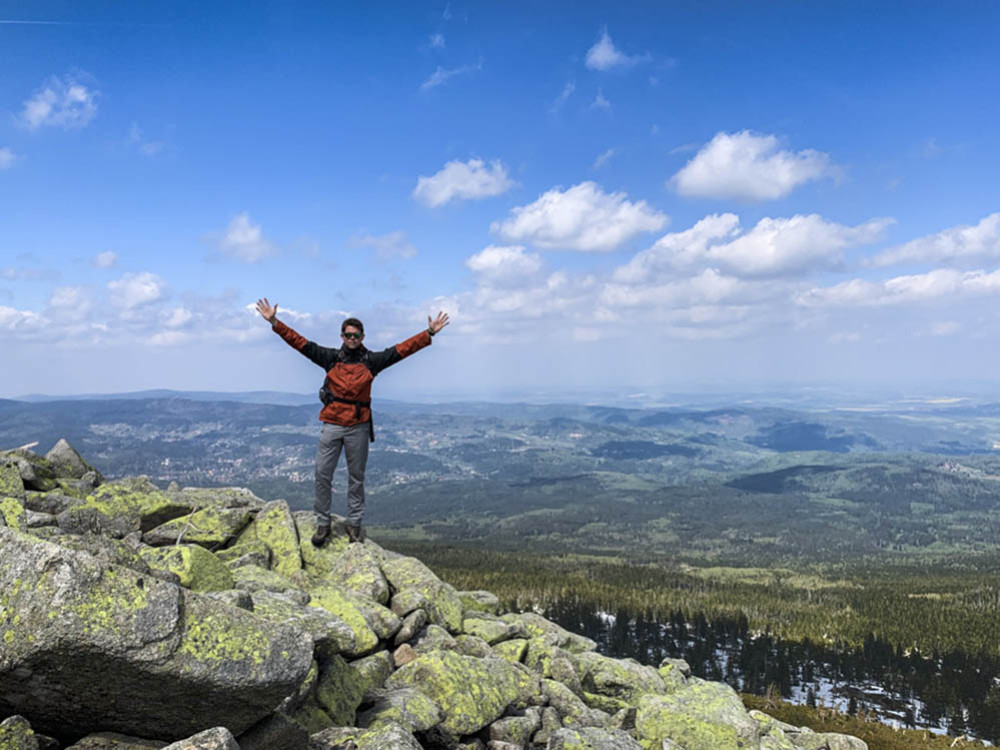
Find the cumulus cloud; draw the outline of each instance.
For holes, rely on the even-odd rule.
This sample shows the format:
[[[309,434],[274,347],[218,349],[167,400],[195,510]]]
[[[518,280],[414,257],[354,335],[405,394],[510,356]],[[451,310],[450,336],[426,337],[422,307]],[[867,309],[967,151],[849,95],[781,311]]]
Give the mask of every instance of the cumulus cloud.
[[[728,213],[720,215],[715,214],[704,217],[689,229],[664,235],[651,248],[637,253],[629,263],[617,269],[613,277],[616,282],[636,283],[648,279],[654,279],[665,273],[670,273],[679,267],[690,266],[706,256],[710,245],[739,234],[739,218],[734,214]]]
[[[525,252],[524,246],[499,246],[491,245],[466,260],[466,266],[476,273],[481,283],[496,284],[522,284],[536,276],[542,269],[543,264],[539,255]]]
[[[627,68],[650,59],[649,54],[639,55],[628,55],[620,51],[614,44],[607,30],[603,29],[600,38],[588,51],[585,58],[586,67],[593,70],[604,71]]]
[[[0,170],[11,168],[15,162],[17,157],[15,155],[10,149],[5,147],[6,148],[0,148]]]
[[[760,135],[746,130],[731,134],[720,132],[669,180],[668,184],[682,196],[715,199],[771,200],[784,197],[801,184],[827,177],[837,177],[839,169],[831,162],[828,154],[809,149],[795,153],[779,149],[778,137],[771,135]]]
[[[938,300],[968,297],[978,297],[1000,293],[1000,269],[990,272],[979,270],[963,272],[952,269],[937,269],[924,274],[898,276],[882,281],[873,281],[857,278],[828,287],[815,287],[797,295],[796,301],[799,305],[815,307],[842,307],[877,306],[920,303]]]
[[[275,249],[272,243],[264,238],[260,225],[254,223],[245,211],[233,217],[219,243],[220,250],[229,257],[248,263],[257,263],[274,253]]]
[[[24,331],[27,332],[36,329],[45,323],[44,318],[35,312],[20,310],[11,307],[0,305],[0,331],[11,333]]]
[[[611,107],[611,102],[606,98],[605,98],[601,89],[599,89],[591,105],[591,109],[602,109],[600,110],[610,111]]]
[[[644,200],[631,202],[625,193],[604,193],[596,183],[587,181],[565,190],[553,188],[528,205],[514,208],[506,220],[492,223],[491,230],[510,242],[529,242],[541,248],[554,249],[560,248],[591,252],[604,252],[614,250],[637,234],[662,229],[668,222],[668,216],[650,207]]]
[[[357,234],[349,240],[349,246],[356,248],[372,249],[379,261],[386,261],[394,259],[408,259],[413,257],[417,254],[417,250],[408,240],[404,231],[398,230],[384,235],[376,236],[363,232]]]
[[[994,259],[1000,257],[1000,213],[994,213],[987,216],[974,226],[964,225],[953,227],[935,234],[916,239],[878,254],[868,262],[870,266],[880,267],[908,263],[937,263],[961,266],[984,260]]]
[[[70,76],[66,78],[52,77],[24,103],[20,119],[21,124],[30,130],[35,130],[41,127],[60,127],[66,129],[83,128],[97,115],[97,102],[99,92]]]
[[[482,68],[482,61],[474,65],[464,65],[456,68],[448,69],[438,66],[432,75],[422,83],[420,88],[425,91],[439,86],[445,83],[449,80],[454,77],[481,70]]]
[[[106,269],[114,268],[117,264],[119,257],[117,253],[113,251],[105,251],[97,254],[92,260],[92,264],[96,267]]]
[[[158,301],[165,296],[167,285],[165,280],[149,271],[140,273],[126,273],[119,279],[108,283],[111,301],[115,306],[129,311],[142,306]]]
[[[188,308],[180,306],[166,312],[166,316],[164,322],[165,327],[173,329],[182,327],[188,324],[194,317],[193,312]]]
[[[450,161],[438,172],[430,177],[420,176],[413,192],[413,198],[428,206],[437,207],[452,201],[481,199],[498,195],[508,191],[515,183],[509,178],[507,170],[500,160],[493,160],[488,167],[482,159],[471,159],[467,162]]]

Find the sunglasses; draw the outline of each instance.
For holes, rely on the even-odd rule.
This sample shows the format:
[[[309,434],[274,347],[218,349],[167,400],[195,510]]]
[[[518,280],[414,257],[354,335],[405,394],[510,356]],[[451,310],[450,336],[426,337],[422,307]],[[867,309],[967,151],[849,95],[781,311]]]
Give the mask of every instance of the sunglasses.
[[[363,338],[363,334],[359,333],[347,332],[342,332],[342,337],[349,339],[359,339]]]

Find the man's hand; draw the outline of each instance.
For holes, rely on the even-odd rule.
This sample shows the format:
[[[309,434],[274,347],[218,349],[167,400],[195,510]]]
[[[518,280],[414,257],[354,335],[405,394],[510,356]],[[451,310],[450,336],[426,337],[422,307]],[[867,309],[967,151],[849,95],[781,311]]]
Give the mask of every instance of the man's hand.
[[[433,321],[429,315],[428,318],[428,332],[432,335],[436,334],[447,325],[450,323],[448,314],[442,311],[438,313],[437,317]]]
[[[271,306],[267,298],[257,300],[256,307],[257,310],[263,318],[273,325],[276,320],[276,317],[278,308],[277,304]]]

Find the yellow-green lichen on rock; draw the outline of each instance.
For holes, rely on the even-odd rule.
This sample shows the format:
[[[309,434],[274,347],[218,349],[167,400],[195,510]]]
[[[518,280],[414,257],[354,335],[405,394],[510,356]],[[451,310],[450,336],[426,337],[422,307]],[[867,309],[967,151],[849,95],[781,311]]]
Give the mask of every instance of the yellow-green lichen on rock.
[[[275,571],[266,569],[256,565],[245,565],[237,568],[227,568],[231,573],[235,586],[250,592],[263,591],[268,591],[276,593],[303,593],[303,588],[296,582],[289,579]]]
[[[642,747],[648,750],[660,750],[663,740],[668,739],[688,750],[716,750],[723,748],[756,748],[760,735],[760,727],[747,713],[735,691],[727,685],[693,678],[683,687],[667,695],[645,695],[638,700],[636,720],[636,733]]]
[[[263,543],[270,551],[270,568],[281,575],[290,576],[303,568],[303,564],[299,536],[295,521],[287,503],[281,499],[265,504],[257,513],[252,522],[240,534],[234,546],[238,547],[255,541]]]
[[[299,551],[302,562],[302,566],[309,575],[318,581],[327,581],[336,564],[336,560],[350,545],[347,537],[338,521],[344,520],[334,517],[330,536],[322,546],[318,548],[311,544],[311,539],[316,530],[316,524],[315,515],[310,512],[300,511],[293,515],[299,539]]]
[[[357,716],[359,726],[374,727],[381,723],[394,722],[411,732],[425,731],[441,722],[441,713],[432,700],[418,690],[409,688],[386,692],[373,706]]]
[[[596,643],[590,639],[571,632],[533,612],[511,613],[502,615],[501,619],[509,623],[519,623],[524,626],[528,637],[539,637],[549,635],[554,636],[553,644],[571,653],[579,653],[596,650]]]
[[[377,556],[371,544],[351,544],[337,556],[330,559],[331,567],[327,580],[383,605],[389,602],[389,586],[381,570]]]
[[[368,623],[362,609],[342,591],[336,588],[328,586],[312,588],[310,606],[321,608],[334,615],[344,622],[352,629],[354,636],[354,647],[345,653],[354,656],[367,654],[379,645],[379,639]]]
[[[320,665],[320,671],[316,689],[316,698],[318,703],[325,711],[334,725],[339,726],[353,725],[355,721],[355,713],[362,700],[365,690],[363,679],[359,672],[352,668],[341,656],[334,656]]]
[[[220,591],[234,588],[234,579],[228,568],[209,551],[197,545],[176,545],[176,546],[156,548],[141,547],[140,554],[150,568],[167,571],[177,575],[181,585],[194,591]]]
[[[633,706],[641,696],[648,694],[663,694],[667,687],[655,668],[642,665],[632,659],[614,659],[592,652],[585,652],[571,657],[582,685],[586,691],[599,695],[615,698]]]
[[[148,531],[174,518],[191,512],[191,506],[178,503],[151,483],[147,477],[132,477],[102,485],[81,504],[67,509],[59,517],[59,526],[71,532],[93,532],[98,531],[118,536],[124,536],[134,531]]]
[[[0,724],[0,750],[38,750],[39,746],[37,738],[28,721],[22,716],[16,715],[5,718]]]
[[[491,647],[494,653],[511,663],[518,663],[522,662],[528,647],[528,640],[524,639],[514,639],[495,644]]]
[[[413,592],[423,597],[427,602],[421,606],[427,611],[430,621],[445,628],[452,633],[461,633],[463,617],[462,603],[454,588],[440,580],[430,569],[419,560],[410,556],[382,560],[382,570],[389,583],[397,592]]]
[[[19,470],[16,464],[12,462],[0,460],[0,496],[19,498],[24,498],[26,494],[22,478]]]
[[[390,689],[413,688],[425,694],[439,709],[443,718],[440,726],[447,732],[457,737],[475,732],[499,718],[509,706],[517,701],[519,696],[519,680],[512,665],[501,659],[480,659],[458,655],[449,651],[435,651],[423,655],[396,671],[384,684]]]
[[[13,497],[0,497],[0,514],[8,527],[18,530],[25,530],[25,510],[21,502]]]
[[[172,544],[182,541],[189,544],[197,544],[213,549],[224,545],[244,528],[251,521],[251,515],[248,511],[241,509],[206,508],[172,519],[150,530],[143,535],[143,541],[153,546]]]

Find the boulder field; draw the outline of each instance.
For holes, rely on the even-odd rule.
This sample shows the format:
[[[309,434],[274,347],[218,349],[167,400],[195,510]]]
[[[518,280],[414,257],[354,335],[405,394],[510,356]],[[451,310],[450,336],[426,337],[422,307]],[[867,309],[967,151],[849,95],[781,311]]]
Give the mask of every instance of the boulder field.
[[[684,661],[668,659],[656,666],[601,656],[591,640],[567,631],[536,613],[502,613],[492,593],[455,591],[418,560],[386,550],[371,540],[353,545],[337,534],[320,550],[310,544],[315,524],[310,512],[292,512],[284,501],[265,502],[243,488],[158,488],[143,476],[108,482],[62,440],[45,457],[23,449],[0,452],[0,750],[379,750],[434,748],[453,750],[728,750],[863,750],[866,743],[845,735],[815,733],[746,709],[730,686],[694,678]]]

